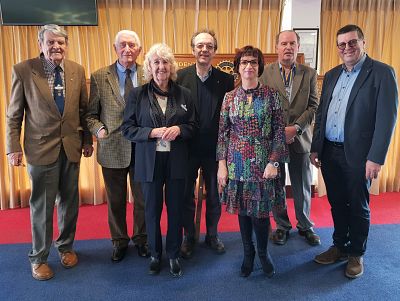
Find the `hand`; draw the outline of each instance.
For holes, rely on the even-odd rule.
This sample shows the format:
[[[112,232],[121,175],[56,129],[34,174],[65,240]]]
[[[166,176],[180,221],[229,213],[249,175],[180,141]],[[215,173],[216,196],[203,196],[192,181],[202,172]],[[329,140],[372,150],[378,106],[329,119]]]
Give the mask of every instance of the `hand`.
[[[104,128],[100,129],[97,135],[97,138],[103,139],[104,137],[105,139],[108,134],[108,130],[107,132],[106,128],[102,127]]]
[[[318,153],[316,152],[314,152],[310,154],[310,161],[312,165],[313,165],[317,168],[321,167],[321,162],[318,158]]]
[[[152,138],[162,138],[162,137],[164,134],[167,128],[166,127],[163,127],[159,128],[153,128],[150,133],[149,137]]]
[[[226,186],[228,178],[228,172],[226,164],[226,160],[222,160],[220,161],[219,162],[218,170],[217,174],[218,188],[219,193],[222,193],[223,188]]]
[[[366,173],[365,175],[366,179],[371,179],[369,180],[375,179],[377,178],[379,173],[381,169],[381,165],[373,162],[369,160],[367,160],[366,165]]]
[[[287,126],[286,128],[285,126],[285,131],[286,143],[289,144],[290,144],[294,142],[294,138],[297,134],[297,130],[295,126]]]
[[[7,154],[7,157],[10,164],[14,166],[25,166],[23,162],[22,161],[23,157],[23,153],[21,152],[15,152]]]
[[[161,138],[166,141],[173,141],[177,138],[176,137],[180,135],[180,128],[177,126],[167,127],[164,133]]]
[[[277,177],[278,173],[278,167],[274,167],[273,164],[270,163],[269,162],[265,168],[263,175],[263,178],[268,179],[275,179]]]
[[[84,157],[91,157],[93,152],[93,146],[89,144],[85,144],[84,146],[83,144],[83,153]]]

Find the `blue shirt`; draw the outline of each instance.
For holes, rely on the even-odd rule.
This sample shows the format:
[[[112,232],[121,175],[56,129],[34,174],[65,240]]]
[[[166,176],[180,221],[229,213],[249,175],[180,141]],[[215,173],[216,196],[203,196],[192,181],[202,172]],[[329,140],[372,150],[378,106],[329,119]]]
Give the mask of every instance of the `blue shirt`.
[[[120,92],[121,96],[124,97],[125,79],[126,75],[125,70],[126,72],[126,68],[123,66],[117,61],[117,62],[116,66],[119,84]],[[131,69],[131,73],[130,75],[132,80],[133,86],[133,87],[137,87],[138,85],[137,79],[136,64],[135,64],[129,69]]]
[[[346,110],[350,94],[364,62],[366,58],[366,55],[364,55],[351,71],[348,71],[344,65],[343,65],[341,74],[337,82],[333,92],[331,101],[328,109],[326,126],[325,133],[325,138],[330,141],[339,142],[344,142],[344,131]]]

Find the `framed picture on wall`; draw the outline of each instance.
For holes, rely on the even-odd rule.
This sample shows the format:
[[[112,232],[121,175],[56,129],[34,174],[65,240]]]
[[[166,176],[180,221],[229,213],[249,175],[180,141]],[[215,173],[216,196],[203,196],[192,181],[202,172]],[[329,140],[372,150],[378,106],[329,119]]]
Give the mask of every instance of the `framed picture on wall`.
[[[304,53],[305,64],[317,70],[318,64],[318,54],[319,32],[319,28],[292,28],[300,37],[300,47],[299,52]]]

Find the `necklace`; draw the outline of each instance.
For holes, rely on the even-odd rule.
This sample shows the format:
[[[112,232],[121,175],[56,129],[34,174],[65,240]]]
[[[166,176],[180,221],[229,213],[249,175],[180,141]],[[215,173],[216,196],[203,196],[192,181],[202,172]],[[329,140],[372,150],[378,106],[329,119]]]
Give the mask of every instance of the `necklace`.
[[[247,89],[247,90],[243,88],[243,85],[242,88],[246,95],[248,104],[251,104],[252,103],[253,95],[254,92],[259,89],[260,85],[259,81],[256,87],[251,89]]]

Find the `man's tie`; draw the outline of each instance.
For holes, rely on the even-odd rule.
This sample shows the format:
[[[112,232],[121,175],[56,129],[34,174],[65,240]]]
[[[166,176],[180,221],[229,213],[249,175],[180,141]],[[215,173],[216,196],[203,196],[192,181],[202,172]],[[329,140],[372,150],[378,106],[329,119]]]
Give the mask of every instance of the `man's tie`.
[[[126,104],[128,101],[129,94],[133,88],[133,85],[132,80],[130,74],[131,76],[131,69],[127,68],[125,72],[126,74],[125,80],[124,93],[124,97]]]
[[[61,115],[63,114],[64,108],[64,94],[63,92],[64,90],[62,78],[60,73],[62,70],[60,66],[56,66],[55,70],[54,87],[54,99]]]

